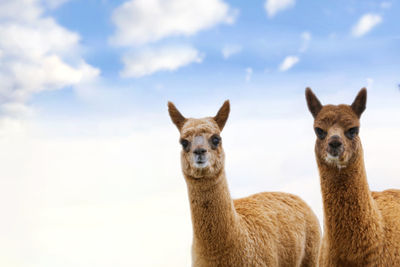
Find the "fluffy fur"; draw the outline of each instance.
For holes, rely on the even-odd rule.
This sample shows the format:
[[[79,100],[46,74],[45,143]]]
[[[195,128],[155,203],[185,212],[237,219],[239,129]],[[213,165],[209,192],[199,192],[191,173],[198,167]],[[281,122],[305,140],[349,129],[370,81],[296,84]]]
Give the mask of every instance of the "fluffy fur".
[[[366,177],[361,141],[357,133],[350,139],[349,130],[360,125],[359,119],[366,106],[366,90],[362,89],[354,101],[352,105],[327,105],[323,106],[311,90],[307,87],[306,96],[309,109],[315,119],[314,125],[317,135],[322,129],[327,135],[323,138],[317,137],[315,148],[316,158],[319,170],[324,210],[324,234],[321,246],[319,261],[320,266],[400,266],[400,190],[388,190],[381,192],[370,192]],[[333,149],[329,144],[333,141],[337,142]]]
[[[181,154],[182,170],[187,184],[193,228],[192,262],[194,266],[291,266],[316,266],[320,241],[320,228],[317,218],[310,208],[298,197],[290,194],[274,192],[256,194],[242,199],[232,200],[228,187],[224,167],[224,154],[220,134],[229,115],[229,102],[226,101],[216,116],[200,119],[184,118],[172,103],[168,104],[171,119],[180,131],[180,141],[183,146]],[[200,162],[204,167],[198,168]],[[216,146],[215,137],[219,140]],[[200,149],[204,149],[202,154]]]

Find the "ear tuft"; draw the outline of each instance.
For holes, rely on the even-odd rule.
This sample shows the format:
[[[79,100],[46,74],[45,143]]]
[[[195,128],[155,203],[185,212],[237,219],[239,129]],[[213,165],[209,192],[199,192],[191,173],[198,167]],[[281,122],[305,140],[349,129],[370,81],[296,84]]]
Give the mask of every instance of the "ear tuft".
[[[176,125],[179,131],[181,130],[183,126],[186,121],[186,119],[178,110],[172,102],[168,102],[168,108],[169,114],[173,123]]]
[[[226,100],[223,104],[221,108],[219,110],[217,114],[213,119],[215,120],[219,127],[221,131],[224,127],[229,115],[230,111],[230,105],[229,100]]]
[[[309,111],[310,111],[314,118],[316,118],[316,117],[322,108],[322,104],[321,103],[311,89],[312,88],[307,87],[305,92],[306,98],[307,103]]]
[[[363,113],[366,108],[367,95],[367,91],[366,88],[362,88],[357,95],[355,99],[351,105],[352,110],[356,113],[356,115],[360,118],[362,113]]]

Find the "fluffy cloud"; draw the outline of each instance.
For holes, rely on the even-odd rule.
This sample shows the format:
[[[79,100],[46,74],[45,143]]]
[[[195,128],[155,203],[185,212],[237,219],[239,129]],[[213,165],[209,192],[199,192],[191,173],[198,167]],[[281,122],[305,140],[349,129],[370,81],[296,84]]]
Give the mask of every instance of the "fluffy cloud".
[[[11,19],[21,21],[32,20],[38,18],[42,12],[42,10],[37,3],[37,0],[2,0],[0,3],[0,19],[4,20],[5,19]]]
[[[293,67],[293,66],[299,62],[299,57],[295,56],[287,56],[280,65],[279,68],[280,71],[286,71]]]
[[[239,53],[242,49],[243,48],[239,45],[225,45],[222,49],[222,51],[221,51],[224,58],[227,59],[233,55]]]
[[[219,23],[225,23],[229,24],[233,23],[237,15],[237,11],[232,9],[223,0],[204,0],[200,1],[196,0],[132,0],[126,2],[120,6],[113,12],[112,19],[117,28],[115,35],[110,39],[113,44],[125,46],[130,45],[140,45],[150,42],[154,42],[169,36],[179,36],[177,35],[189,36],[194,34],[201,30],[207,29]]]
[[[357,23],[352,29],[352,35],[356,37],[360,37],[364,35],[369,32],[373,28],[382,22],[382,18],[380,15],[374,14],[366,14],[361,17]]]
[[[152,73],[160,71],[173,71],[181,67],[194,62],[199,63],[202,61],[203,57],[197,50],[189,46],[177,46],[175,47],[171,46],[169,47],[165,47],[153,49],[146,49],[127,54],[123,57],[124,69],[121,73],[121,77],[139,77],[152,74]]]
[[[138,49],[134,52],[124,54],[122,60],[124,64],[124,68],[120,75],[123,77],[139,77],[151,74],[160,71],[167,70],[171,71],[187,65],[194,62],[201,63],[203,56],[195,49],[187,46],[156,48],[142,48],[147,44],[156,42],[171,36],[188,36],[193,35],[202,30],[208,29],[218,24],[223,23],[229,24],[233,23],[237,15],[237,10],[231,8],[222,0],[206,0],[202,1],[192,0],[130,0],[115,9],[112,16],[112,20],[116,26],[116,32],[110,39],[111,43],[118,46],[134,46]]]
[[[277,13],[281,11],[289,8],[294,6],[295,4],[295,0],[266,0],[266,1],[264,6],[269,17],[273,17]]]
[[[2,0],[0,3],[0,19],[4,19],[11,18],[15,20],[22,21],[29,21],[37,19],[41,15],[43,14],[43,8],[50,8],[54,9],[65,3],[70,0],[14,0],[16,1],[9,0]]]
[[[0,107],[3,112],[20,111],[24,110],[23,104],[34,94],[43,91],[60,89],[66,86],[73,86],[83,82],[89,81],[98,76],[99,70],[87,64],[79,55],[79,36],[75,33],[71,32],[57,24],[51,17],[45,17],[43,8],[38,1],[31,0],[1,1],[0,8],[0,58]],[[57,1],[58,5],[65,1]]]

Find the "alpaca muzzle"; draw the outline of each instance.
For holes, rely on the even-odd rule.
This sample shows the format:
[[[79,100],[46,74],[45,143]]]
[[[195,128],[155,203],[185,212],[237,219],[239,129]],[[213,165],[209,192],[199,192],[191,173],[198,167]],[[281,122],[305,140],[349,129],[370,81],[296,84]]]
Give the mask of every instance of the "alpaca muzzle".
[[[193,151],[194,159],[194,161],[195,167],[199,168],[203,168],[207,166],[208,165],[207,150],[203,148],[198,148]]]
[[[340,157],[344,151],[344,147],[340,137],[336,135],[335,135],[331,137],[328,142],[327,153],[332,157]]]

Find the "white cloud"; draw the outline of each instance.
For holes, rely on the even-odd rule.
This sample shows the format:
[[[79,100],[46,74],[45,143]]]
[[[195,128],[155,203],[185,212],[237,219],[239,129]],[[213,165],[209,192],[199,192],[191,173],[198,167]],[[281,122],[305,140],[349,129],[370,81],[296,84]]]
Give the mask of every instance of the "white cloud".
[[[99,75],[99,70],[89,65],[81,58],[79,50],[79,35],[62,27],[50,17],[42,16],[44,10],[39,1],[29,0],[10,0],[0,2],[0,49],[1,53],[0,72],[0,105],[5,105],[1,110],[10,112],[14,111],[18,114],[29,109],[21,107],[33,94],[43,91],[60,89],[66,86],[72,86],[92,80]],[[57,1],[60,5],[63,1]]]
[[[295,0],[266,0],[265,4],[264,6],[269,17],[273,17],[275,15],[279,12],[294,6],[295,4]]]
[[[361,17],[357,23],[352,29],[352,35],[356,37],[360,37],[364,35],[369,32],[373,28],[382,22],[382,18],[380,15],[374,14],[366,14]]]
[[[295,56],[287,56],[280,65],[279,68],[280,71],[286,71],[293,67],[293,66],[299,62],[299,57]]]
[[[33,109],[29,107],[22,103],[18,102],[7,102],[1,105],[0,106],[0,114],[2,114],[13,115],[17,117],[30,116],[34,114],[34,113]]]
[[[132,0],[124,3],[113,11],[112,20],[117,27],[115,35],[111,37],[110,41],[114,44],[123,46],[134,45],[139,45],[151,42],[154,42],[169,36],[190,36],[202,30],[210,28],[220,23],[230,24],[234,22],[238,11],[231,8],[223,0],[204,0],[200,1],[196,0]]]
[[[30,21],[28,25],[24,23],[19,23],[13,20],[6,22],[0,24],[0,46],[4,53],[5,53],[10,57],[26,58],[34,60],[51,53],[70,53],[69,49],[73,48],[73,52],[78,52],[76,48],[79,41],[79,36],[75,33],[71,32],[60,26],[51,18],[37,18],[37,19]]]
[[[38,0],[2,0],[0,3],[0,19],[11,19],[20,21],[33,20],[38,18],[42,14],[42,10],[38,4],[37,5]]]
[[[306,31],[307,32],[303,32],[301,35],[302,42],[301,46],[299,50],[301,53],[305,52],[307,50],[312,37],[311,38],[311,33]]]
[[[124,55],[123,59],[124,69],[121,73],[121,77],[139,77],[151,74],[160,71],[173,71],[179,68],[194,62],[199,63],[203,61],[203,56],[195,49],[189,46],[168,46],[170,47],[165,47],[153,49],[149,49],[149,48]]]
[[[249,67],[245,69],[246,74],[245,78],[246,82],[249,82],[251,80],[253,72],[253,69]]]
[[[225,45],[222,49],[222,54],[225,59],[227,59],[231,57],[233,55],[239,53],[242,49],[243,48],[239,45]]]

